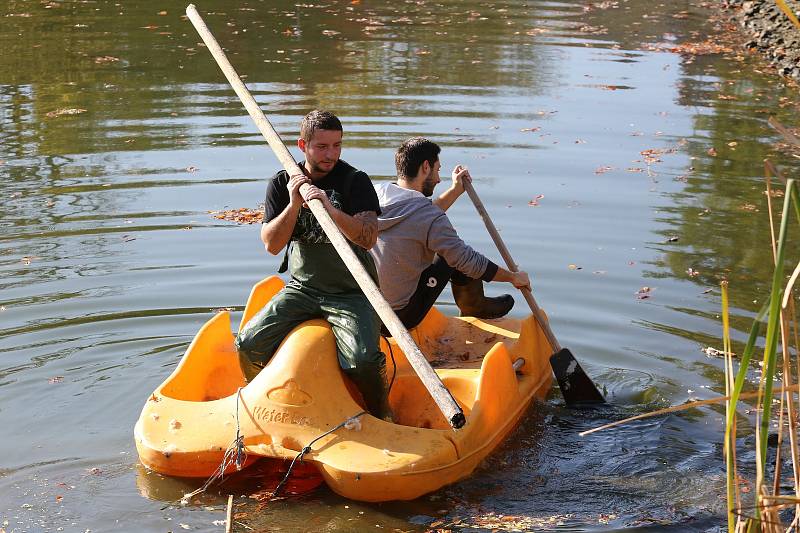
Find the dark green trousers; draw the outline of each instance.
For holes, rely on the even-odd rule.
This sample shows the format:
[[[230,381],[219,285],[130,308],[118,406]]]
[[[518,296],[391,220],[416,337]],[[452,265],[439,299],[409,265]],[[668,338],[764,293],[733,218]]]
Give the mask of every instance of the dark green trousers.
[[[363,395],[368,411],[381,419],[387,412],[385,373],[385,356],[379,349],[380,320],[363,293],[328,294],[303,286],[287,285],[265,305],[263,309],[249,320],[235,339],[241,367],[247,380],[251,380],[264,368],[288,333],[302,322],[317,318],[325,319],[330,323],[336,340],[338,361],[341,368],[355,383]]]

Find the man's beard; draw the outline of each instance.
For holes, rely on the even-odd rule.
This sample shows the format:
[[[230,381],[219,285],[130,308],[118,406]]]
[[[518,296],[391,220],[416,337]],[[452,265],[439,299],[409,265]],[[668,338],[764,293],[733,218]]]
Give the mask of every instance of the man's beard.
[[[320,162],[310,162],[312,172],[322,174],[326,174],[333,170],[334,165],[335,167],[336,162],[327,162],[324,161]],[[332,165],[330,169],[324,169],[321,165],[326,163]]]
[[[436,184],[432,179],[433,173],[432,171],[425,179],[422,186],[422,192],[425,197],[432,197]]]

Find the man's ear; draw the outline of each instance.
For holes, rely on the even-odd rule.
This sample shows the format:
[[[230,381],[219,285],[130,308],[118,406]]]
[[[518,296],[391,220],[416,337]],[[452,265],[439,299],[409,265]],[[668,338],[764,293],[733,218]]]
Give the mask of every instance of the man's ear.
[[[420,167],[420,171],[421,171],[423,176],[427,176],[431,173],[431,167],[430,163],[426,160],[425,159]],[[419,177],[419,173],[418,171],[418,175]]]
[[[304,139],[302,138],[298,138],[297,143],[298,148],[304,153],[305,153],[306,147],[306,143]]]

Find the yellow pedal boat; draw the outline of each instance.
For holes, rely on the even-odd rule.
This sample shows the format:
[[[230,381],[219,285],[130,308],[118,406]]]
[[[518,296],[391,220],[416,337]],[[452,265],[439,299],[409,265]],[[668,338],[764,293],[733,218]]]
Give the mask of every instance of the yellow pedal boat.
[[[396,422],[390,423],[367,414],[315,441],[302,459],[315,465],[332,491],[350,499],[366,501],[411,500],[465,477],[513,431],[534,398],[542,398],[549,392],[552,376],[548,358],[553,351],[534,318],[483,320],[467,317],[448,317],[434,308],[411,334],[465,414],[467,422],[459,431],[451,428],[393,339],[380,341],[387,356],[387,376],[396,372],[389,398]],[[176,368],[147,400],[133,432],[140,459],[146,468],[171,476],[209,478],[219,467],[226,451],[240,431],[247,456],[244,468],[260,457],[291,459],[319,436],[363,411],[358,393],[338,367],[334,337],[325,320],[308,320],[290,332],[264,370],[247,385],[239,366],[228,312],[222,311],[206,323],[197,334]],[[272,276],[254,285],[242,318],[242,325],[284,286],[280,278]]]

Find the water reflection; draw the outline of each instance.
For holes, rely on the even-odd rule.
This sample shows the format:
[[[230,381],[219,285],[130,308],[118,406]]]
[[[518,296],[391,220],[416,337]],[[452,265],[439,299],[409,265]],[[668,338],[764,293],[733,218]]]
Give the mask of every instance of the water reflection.
[[[292,4],[250,0],[236,5],[212,0],[198,7],[280,133],[292,141],[300,116],[317,105],[333,108],[345,121],[345,158],[378,179],[391,178],[393,149],[407,136],[423,134],[443,144],[443,166],[465,163],[515,258],[533,274],[536,293],[563,344],[570,347],[615,402],[610,410],[575,412],[564,409],[556,392],[546,404],[537,405],[506,446],[470,479],[415,502],[369,505],[347,502],[326,491],[272,505],[251,526],[302,529],[310,523],[333,530],[381,526],[409,531],[439,521],[463,529],[489,516],[510,515],[533,527],[702,531],[722,523],[719,414],[714,409],[669,416],[581,440],[575,433],[606,421],[721,391],[721,363],[700,350],[720,343],[718,281],[730,279],[737,344],[763,298],[771,263],[761,177],[764,156],[791,170],[795,160],[774,152],[765,110],[791,125],[798,117],[788,89],[753,66],[717,56],[689,56],[653,51],[653,45],[706,39],[708,13],[688,3],[509,1],[489,6],[477,2],[421,1],[380,4],[349,1]],[[255,229],[214,220],[207,211],[259,204],[265,179],[278,166],[183,15],[182,3],[40,2],[9,0],[0,10],[0,72],[0,192],[0,391],[0,425],[11,428],[17,444],[4,446],[0,475],[0,504],[23,528],[36,529],[68,517],[85,529],[104,529],[112,519],[124,530],[162,529],[166,520],[212,531],[224,505],[224,488],[189,508],[162,507],[189,484],[137,471],[131,431],[144,399],[172,369],[197,329],[221,306],[240,310],[252,283],[276,270],[278,259],[263,254]],[[493,246],[467,200],[460,201],[449,213],[469,244],[490,253]],[[136,487],[147,477],[148,498]],[[242,511],[252,511],[254,503],[242,498]]]

